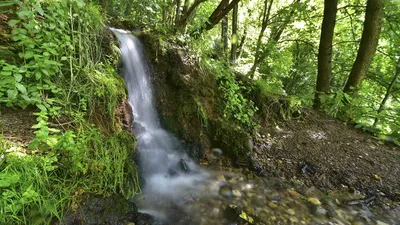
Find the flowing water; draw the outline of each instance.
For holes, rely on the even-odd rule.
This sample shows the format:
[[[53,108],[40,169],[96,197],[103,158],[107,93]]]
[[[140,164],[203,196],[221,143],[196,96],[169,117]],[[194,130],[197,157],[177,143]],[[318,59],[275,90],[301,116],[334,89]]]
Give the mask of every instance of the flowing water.
[[[291,183],[272,179],[262,179],[255,177],[243,170],[223,167],[214,168],[212,172],[207,172],[194,163],[182,150],[179,140],[161,127],[153,101],[153,92],[148,65],[144,57],[142,43],[133,35],[123,30],[111,29],[119,39],[123,63],[122,74],[128,88],[129,102],[132,106],[134,118],[134,133],[138,141],[137,146],[139,154],[139,166],[145,181],[143,192],[135,201],[140,211],[154,216],[157,220],[154,224],[202,224],[206,225],[221,224],[336,224],[400,224],[398,217],[400,213],[399,207],[394,210],[390,208],[393,202],[381,202],[381,207],[370,207],[368,197],[356,193],[338,192],[324,193],[314,188],[310,188],[303,185],[297,180]],[[375,198],[371,201],[383,201]],[[353,199],[362,199],[358,201]]]

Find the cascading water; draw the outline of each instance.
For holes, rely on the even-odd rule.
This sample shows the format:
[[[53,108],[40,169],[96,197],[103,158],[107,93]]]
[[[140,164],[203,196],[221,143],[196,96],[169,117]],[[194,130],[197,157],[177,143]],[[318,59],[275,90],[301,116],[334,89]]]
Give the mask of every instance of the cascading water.
[[[203,181],[207,174],[198,167],[187,155],[182,153],[182,148],[179,142],[176,138],[161,127],[153,102],[153,94],[152,85],[150,79],[148,66],[143,55],[143,49],[141,44],[137,37],[125,31],[111,28],[118,38],[120,42],[120,48],[122,53],[123,67],[122,73],[128,90],[129,102],[132,106],[134,119],[134,133],[138,140],[137,146],[139,153],[139,164],[142,174],[146,181],[141,200],[138,204],[141,211],[151,214],[161,220],[171,223],[171,205],[178,206],[185,200],[185,196],[194,194],[198,189],[198,182]]]

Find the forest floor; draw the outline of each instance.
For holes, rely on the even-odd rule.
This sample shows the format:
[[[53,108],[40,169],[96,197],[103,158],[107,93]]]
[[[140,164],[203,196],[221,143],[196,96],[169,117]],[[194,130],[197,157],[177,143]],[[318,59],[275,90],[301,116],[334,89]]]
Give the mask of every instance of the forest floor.
[[[32,127],[36,122],[36,116],[34,115],[32,110],[28,109],[15,109],[10,108],[0,105],[0,132],[5,140],[13,145],[24,146],[26,147],[35,136],[34,134],[34,130]]]
[[[383,194],[396,201],[400,201],[400,147],[385,143],[368,133],[330,117],[323,113],[309,110],[302,118],[285,122],[280,122],[276,125],[266,123],[261,130],[261,134],[257,135],[252,156],[252,167],[260,176],[269,176],[282,177],[288,180],[300,180],[308,186],[314,186],[324,190],[349,188],[357,190],[369,195]]]
[[[285,122],[280,122],[276,125],[264,125],[254,144],[254,150],[251,157],[253,170],[260,176],[270,176],[282,178],[289,180],[300,180],[308,186],[314,186],[323,190],[353,188],[368,195],[378,194],[382,192],[389,198],[395,199],[400,197],[400,148],[391,144],[386,144],[369,134],[319,112],[310,111],[302,118]],[[6,141],[19,146],[26,146],[34,137],[32,126],[36,123],[32,110],[14,110],[1,105],[0,112],[0,131]]]

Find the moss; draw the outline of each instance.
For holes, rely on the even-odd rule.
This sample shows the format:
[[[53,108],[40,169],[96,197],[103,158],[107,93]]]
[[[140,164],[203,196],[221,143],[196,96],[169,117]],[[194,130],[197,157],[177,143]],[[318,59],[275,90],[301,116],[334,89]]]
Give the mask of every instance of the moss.
[[[214,146],[222,149],[225,155],[232,157],[241,159],[246,157],[251,150],[251,136],[241,127],[227,121],[221,119],[210,121],[211,128],[210,131],[211,138]]]

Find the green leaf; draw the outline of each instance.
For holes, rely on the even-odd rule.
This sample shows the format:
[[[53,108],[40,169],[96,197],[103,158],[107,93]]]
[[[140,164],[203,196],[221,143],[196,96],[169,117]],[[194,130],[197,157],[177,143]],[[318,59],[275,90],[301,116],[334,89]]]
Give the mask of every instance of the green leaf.
[[[9,6],[16,4],[16,2],[14,1],[6,1],[4,2],[0,2],[0,7],[4,7]]]
[[[44,105],[40,104],[35,105],[42,111],[47,112],[47,109]]]
[[[35,54],[31,51],[27,51],[26,53],[25,51],[24,57],[25,59],[29,59],[33,57],[34,55]]]
[[[19,17],[24,17],[28,15],[32,14],[32,11],[28,10],[22,10],[24,11],[20,11],[18,14]]]
[[[21,21],[19,20],[11,19],[13,20],[9,20],[8,24],[11,28],[12,27],[19,23]]]
[[[0,188],[6,188],[18,182],[20,177],[16,174],[9,174],[4,173],[0,174]]]
[[[18,91],[16,90],[11,90],[11,89],[7,91],[8,98],[13,99],[15,99],[18,93]]]
[[[39,4],[36,4],[34,7],[37,12],[41,15],[43,16],[44,15],[44,11],[43,10]]]
[[[27,92],[27,88],[26,90],[25,86],[20,83],[16,83],[15,85],[16,87],[21,93],[26,94]]]
[[[22,79],[22,75],[20,74],[14,74],[14,77],[16,82],[20,82]]]
[[[4,76],[9,76],[13,73],[10,71],[1,71],[0,74]]]

